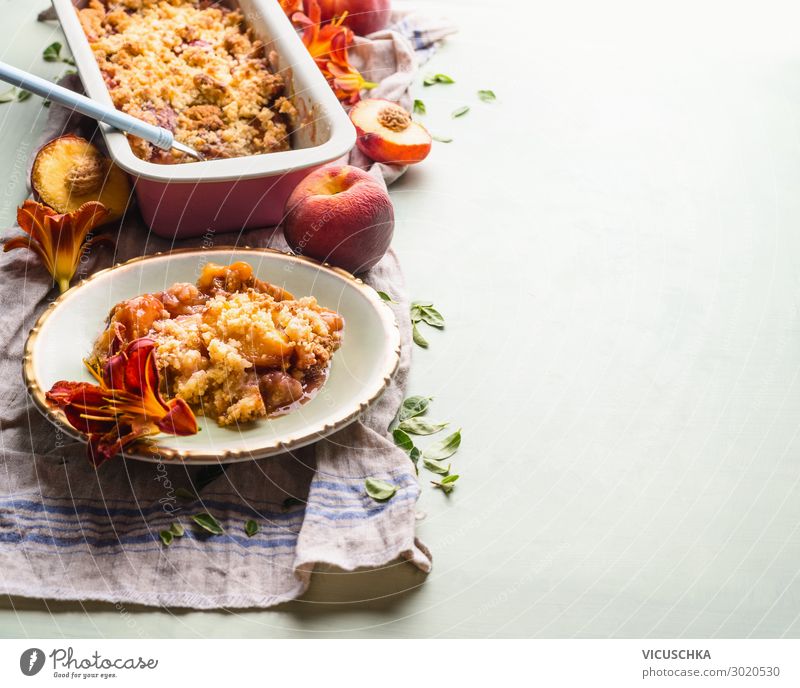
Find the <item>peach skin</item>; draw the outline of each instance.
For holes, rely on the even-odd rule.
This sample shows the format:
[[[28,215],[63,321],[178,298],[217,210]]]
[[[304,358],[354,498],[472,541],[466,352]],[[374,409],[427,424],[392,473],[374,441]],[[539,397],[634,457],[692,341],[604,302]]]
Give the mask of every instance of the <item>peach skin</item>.
[[[389,23],[391,12],[391,0],[319,0],[323,21],[328,21],[336,17],[340,17],[347,12],[344,22],[355,34],[363,36],[385,28]]]
[[[391,242],[394,226],[394,215],[392,203],[384,187],[367,173],[358,168],[346,165],[329,165],[316,170],[303,179],[287,199],[282,227],[287,244],[297,255],[305,255],[343,268],[354,273],[363,272],[374,266],[383,257]]]

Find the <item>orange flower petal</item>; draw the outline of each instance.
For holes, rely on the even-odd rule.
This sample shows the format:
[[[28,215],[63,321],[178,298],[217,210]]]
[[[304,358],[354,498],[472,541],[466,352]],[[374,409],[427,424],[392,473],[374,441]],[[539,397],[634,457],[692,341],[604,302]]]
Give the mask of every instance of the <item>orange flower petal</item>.
[[[97,201],[84,204],[77,210],[71,213],[59,214],[47,206],[27,199],[18,210],[17,217],[18,224],[30,237],[34,243],[25,244],[15,241],[6,250],[25,247],[35,251],[57,283],[62,292],[68,288],[85,247],[84,242],[88,233],[98,225],[107,219],[110,211]]]

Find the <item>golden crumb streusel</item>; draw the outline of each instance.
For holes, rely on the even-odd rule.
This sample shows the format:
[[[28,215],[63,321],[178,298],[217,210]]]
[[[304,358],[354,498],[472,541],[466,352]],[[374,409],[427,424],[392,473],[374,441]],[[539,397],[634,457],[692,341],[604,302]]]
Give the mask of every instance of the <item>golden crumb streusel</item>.
[[[173,131],[177,139],[211,158],[229,158],[290,149],[289,135],[297,112],[289,99],[283,78],[271,70],[264,46],[245,25],[240,11],[200,0],[90,0],[88,6],[77,12],[116,107],[136,117]],[[137,157],[160,163],[185,162],[191,160],[178,151],[163,151],[136,137],[129,137]]]
[[[221,426],[241,424],[288,410],[312,398],[324,382],[333,355],[340,345],[344,323],[340,314],[320,306],[314,297],[294,298],[292,294],[256,278],[249,263],[238,262],[228,266],[207,263],[196,284],[176,283],[160,293],[143,294],[116,305],[110,315],[108,325],[96,342],[92,357],[94,367],[102,367],[110,356],[135,339],[146,336],[156,342],[156,363],[161,373],[162,393],[168,398],[183,398],[197,414],[214,418]]]

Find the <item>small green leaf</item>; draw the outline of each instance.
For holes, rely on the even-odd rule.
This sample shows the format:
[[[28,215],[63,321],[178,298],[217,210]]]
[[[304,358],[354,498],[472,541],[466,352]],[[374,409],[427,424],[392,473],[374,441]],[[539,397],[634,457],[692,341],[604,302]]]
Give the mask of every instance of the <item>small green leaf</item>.
[[[433,140],[438,142],[445,143],[450,143],[454,140],[453,139],[449,137],[435,135],[431,135]]]
[[[365,481],[365,488],[368,495],[377,501],[385,501],[393,497],[397,490],[395,485],[379,479],[367,478]]]
[[[61,58],[60,53],[63,45],[59,42],[54,42],[45,48],[43,52],[42,57],[44,61],[51,62],[55,62],[60,61]]]
[[[412,323],[412,337],[414,342],[419,346],[423,348],[428,348],[429,345],[427,341],[418,330],[416,323]]]
[[[13,101],[16,99],[16,88],[13,87],[1,93],[0,94],[0,103],[5,103]]]
[[[436,459],[423,458],[423,465],[430,471],[438,474],[445,475],[449,473],[451,465],[449,464],[445,465],[442,461],[434,460]]]
[[[421,320],[434,327],[440,328],[444,328],[445,324],[445,320],[438,310],[432,307],[420,307],[419,312],[419,316]]]
[[[377,291],[378,294],[381,299],[386,302],[391,303],[398,303],[391,298],[386,292],[381,291]]]
[[[175,522],[170,525],[169,531],[176,537],[182,537],[185,533],[185,529],[182,524]]]
[[[443,478],[439,481],[431,481],[431,484],[435,487],[441,489],[445,494],[449,494],[454,488],[454,483],[461,477],[457,474],[453,474],[447,476]]]
[[[206,531],[215,535],[220,535],[224,532],[220,524],[213,516],[206,512],[191,516],[192,520],[199,526]]]
[[[424,414],[428,408],[433,397],[419,396],[412,396],[405,399],[402,403],[399,413],[399,420],[402,421]]]
[[[414,446],[413,442],[407,433],[399,428],[395,428],[393,431],[393,439],[395,444],[406,452],[410,452]]]
[[[415,445],[409,453],[409,457],[416,468],[419,460],[421,456],[421,452]]]
[[[449,75],[438,73],[439,74],[429,75],[424,78],[423,83],[424,86],[430,86],[438,83],[451,84],[456,82]]]
[[[470,109],[469,106],[462,106],[451,113],[452,118],[457,118],[462,116],[468,113]]]
[[[460,429],[439,441],[432,444],[425,448],[423,452],[423,459],[443,460],[453,455],[459,449],[461,442],[461,431]]]
[[[432,307],[433,303],[429,301],[414,301],[410,304],[412,308],[417,307]]]
[[[160,539],[165,546],[169,546],[173,540],[173,533],[169,530],[162,530],[159,534]]]
[[[481,101],[486,102],[492,102],[496,100],[496,94],[491,90],[485,89],[481,89],[483,90],[478,90],[478,96]]]
[[[439,432],[449,424],[448,422],[438,422],[429,421],[423,418],[415,417],[400,422],[398,428],[407,433],[418,435],[430,435]]]
[[[415,99],[413,105],[413,112],[419,114],[426,114],[426,107],[423,101],[419,99]]]
[[[184,500],[193,501],[197,499],[196,495],[191,491],[182,487],[180,487],[175,490],[175,496],[179,498]]]
[[[21,102],[25,101],[31,97],[32,93],[29,91],[20,89],[17,93],[17,101]]]
[[[259,531],[260,527],[258,523],[254,520],[250,519],[245,524],[245,532],[248,537],[252,537],[256,535]]]

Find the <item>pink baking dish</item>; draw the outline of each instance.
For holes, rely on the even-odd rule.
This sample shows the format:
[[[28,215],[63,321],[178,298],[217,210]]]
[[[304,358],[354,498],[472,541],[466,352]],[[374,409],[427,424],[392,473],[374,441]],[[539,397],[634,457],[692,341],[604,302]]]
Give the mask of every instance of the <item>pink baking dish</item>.
[[[280,221],[286,199],[298,181],[312,170],[346,154],[355,144],[355,129],[276,0],[239,0],[225,4],[240,6],[250,27],[276,57],[273,67],[286,77],[291,96],[300,114],[297,130],[292,134],[292,150],[246,157],[171,165],[161,165],[141,160],[134,155],[124,134],[103,126],[103,134],[110,154],[116,164],[131,175],[142,215],[152,231],[160,236],[175,239],[274,225]],[[94,99],[112,105],[111,98],[75,11],[86,0],[52,0],[87,94]]]

